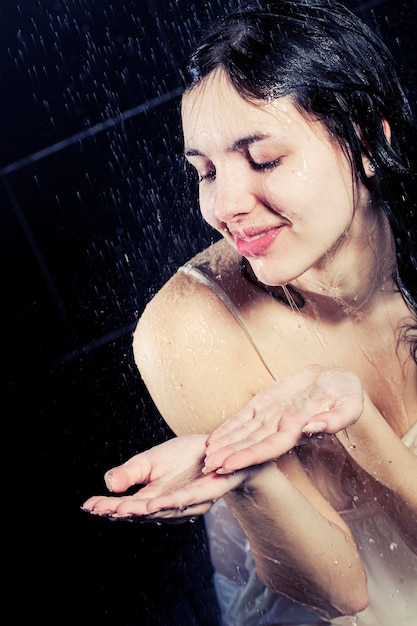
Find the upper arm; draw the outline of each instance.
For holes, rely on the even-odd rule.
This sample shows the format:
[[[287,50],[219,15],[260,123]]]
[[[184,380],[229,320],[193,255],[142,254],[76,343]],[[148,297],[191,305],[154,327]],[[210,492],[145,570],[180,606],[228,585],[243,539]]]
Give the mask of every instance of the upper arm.
[[[242,329],[233,316],[210,288],[187,276],[176,274],[149,303],[139,321],[134,335],[133,350],[136,363],[143,379],[159,411],[169,426],[177,435],[202,432],[211,432],[225,419],[239,410],[260,390],[273,382]]]

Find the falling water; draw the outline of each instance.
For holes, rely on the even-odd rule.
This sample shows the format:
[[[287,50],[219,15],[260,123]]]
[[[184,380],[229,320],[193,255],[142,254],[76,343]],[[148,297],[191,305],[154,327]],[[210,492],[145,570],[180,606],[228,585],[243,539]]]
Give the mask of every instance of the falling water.
[[[131,334],[138,316],[151,296],[182,262],[213,241],[213,234],[199,217],[194,182],[184,170],[178,112],[180,93],[178,67],[209,20],[240,2],[208,0],[5,0],[0,7],[0,64],[2,139],[0,167],[4,261],[6,284],[4,334],[12,348],[6,353],[6,389],[12,394],[5,435],[11,458],[25,468],[25,485],[8,484],[8,489],[21,494],[22,530],[18,538],[19,568],[19,593],[28,599],[29,618],[61,620],[61,615],[98,622],[107,616],[120,626],[131,624],[168,625],[167,611],[176,626],[215,626],[216,617],[201,523],[176,528],[111,525],[110,529],[78,515],[78,507],[84,498],[102,488],[101,477],[106,468],[171,435],[149,400],[131,360]],[[391,21],[378,20],[397,40],[402,9],[396,2]],[[363,3],[362,13],[369,18],[387,3],[375,1]],[[33,487],[37,520],[22,495]],[[404,25],[398,48],[406,53]],[[23,606],[13,612],[23,619]],[[165,608],[161,606],[161,587],[164,591]],[[5,568],[15,572],[15,561]]]

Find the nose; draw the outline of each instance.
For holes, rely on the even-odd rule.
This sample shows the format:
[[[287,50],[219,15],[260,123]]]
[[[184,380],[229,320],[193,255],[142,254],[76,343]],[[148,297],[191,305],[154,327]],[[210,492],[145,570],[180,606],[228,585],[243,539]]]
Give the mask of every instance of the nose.
[[[256,196],[249,172],[243,172],[238,168],[228,167],[223,170],[217,168],[215,180],[210,185],[210,196],[206,205],[207,210],[216,221],[225,224],[229,224],[238,218],[251,212],[255,206]]]

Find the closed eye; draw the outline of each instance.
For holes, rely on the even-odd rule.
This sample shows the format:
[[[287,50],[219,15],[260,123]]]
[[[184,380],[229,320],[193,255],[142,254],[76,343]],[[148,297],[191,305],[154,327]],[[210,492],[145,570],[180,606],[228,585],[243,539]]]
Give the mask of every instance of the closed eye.
[[[258,163],[252,160],[249,161],[251,168],[256,171],[265,172],[269,171],[280,165],[282,159],[279,156],[279,158],[266,162],[262,163]],[[200,183],[204,181],[209,181],[214,180],[216,176],[216,172],[214,168],[203,174],[198,174],[198,179]]]
[[[263,163],[258,163],[254,161],[250,160],[250,164],[253,169],[257,171],[268,171],[273,169],[279,165],[280,165],[282,159],[279,156],[279,158]]]
[[[213,169],[203,174],[198,174],[198,179],[199,183],[200,183],[207,180],[211,180],[215,179],[216,173],[214,169]]]

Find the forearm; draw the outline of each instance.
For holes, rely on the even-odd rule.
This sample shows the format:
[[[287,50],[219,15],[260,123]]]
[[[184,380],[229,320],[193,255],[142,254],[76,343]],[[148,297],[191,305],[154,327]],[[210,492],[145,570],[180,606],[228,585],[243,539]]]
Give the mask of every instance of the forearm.
[[[231,492],[226,498],[228,505],[249,539],[258,574],[266,586],[276,593],[283,594],[310,606],[329,618],[345,614],[352,614],[364,608],[367,603],[366,577],[353,540],[342,520],[339,526],[319,512],[307,498],[295,488],[285,475],[271,464],[260,470],[253,480],[247,482],[244,489]]]
[[[374,495],[379,501],[384,509],[398,527],[411,549],[417,553],[417,456],[405,445],[370,401],[366,397],[364,413],[355,425],[348,428],[347,433],[342,432],[337,435],[340,442],[358,465],[373,479],[370,485],[371,490],[373,485]]]

